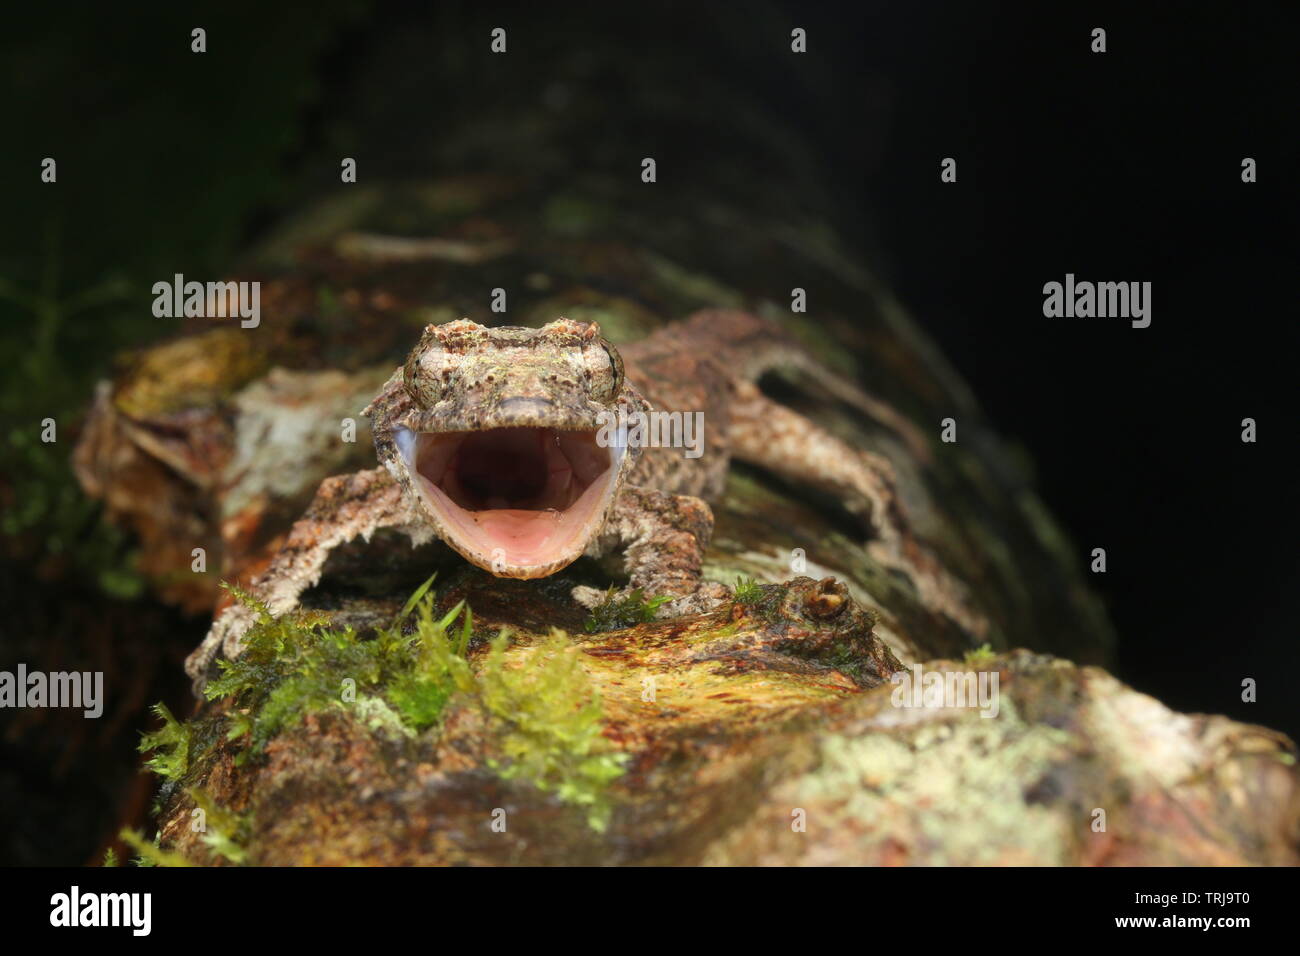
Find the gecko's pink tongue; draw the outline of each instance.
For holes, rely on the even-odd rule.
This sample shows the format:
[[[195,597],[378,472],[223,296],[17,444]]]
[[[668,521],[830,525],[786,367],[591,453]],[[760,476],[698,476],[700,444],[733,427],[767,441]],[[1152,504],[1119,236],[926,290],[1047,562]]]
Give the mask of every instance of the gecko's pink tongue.
[[[510,509],[494,509],[474,513],[473,519],[481,536],[493,543],[501,545],[510,553],[531,553],[544,549],[546,542],[557,529],[560,512],[555,512],[539,516],[538,512]]]
[[[449,542],[474,563],[501,576],[529,578],[551,573],[579,556],[597,529],[612,491],[619,450],[599,446],[595,431],[521,427],[463,433],[417,434],[400,443],[409,472],[426,504],[440,519]]]

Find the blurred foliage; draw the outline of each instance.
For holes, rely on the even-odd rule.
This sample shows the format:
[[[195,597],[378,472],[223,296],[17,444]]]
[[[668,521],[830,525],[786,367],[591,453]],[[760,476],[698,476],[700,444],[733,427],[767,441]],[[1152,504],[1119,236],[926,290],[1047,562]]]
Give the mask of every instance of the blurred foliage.
[[[111,597],[134,598],[143,590],[127,539],[98,520],[99,507],[80,493],[69,462],[80,417],[115,353],[166,336],[173,328],[152,314],[151,284],[179,272],[213,277],[230,269],[235,252],[257,226],[304,195],[305,187],[286,174],[304,145],[318,89],[318,63],[340,33],[368,4],[327,0],[298,17],[267,18],[260,5],[241,1],[197,10],[163,5],[129,18],[107,5],[71,5],[54,14],[31,7],[7,11],[0,58],[12,83],[7,105],[8,148],[0,156],[0,182],[4,183],[5,228],[0,235],[0,353],[7,359],[0,380],[0,536],[0,556],[50,577],[71,571]],[[193,27],[206,28],[208,53],[190,52]],[[41,183],[41,162],[46,156],[57,160],[57,182]],[[49,444],[40,439],[44,419],[55,419],[58,440]],[[154,50],[144,61],[127,51]]]
[[[181,854],[159,848],[155,842],[150,842],[135,830],[127,828],[120,832],[119,837],[125,844],[136,851],[137,856],[132,859],[132,865],[140,867],[190,867],[194,865]]]
[[[164,703],[158,702],[151,710],[163,722],[161,727],[142,736],[139,746],[140,752],[153,754],[145,763],[146,767],[167,780],[179,780],[188,768],[191,739],[190,728],[178,721]]]

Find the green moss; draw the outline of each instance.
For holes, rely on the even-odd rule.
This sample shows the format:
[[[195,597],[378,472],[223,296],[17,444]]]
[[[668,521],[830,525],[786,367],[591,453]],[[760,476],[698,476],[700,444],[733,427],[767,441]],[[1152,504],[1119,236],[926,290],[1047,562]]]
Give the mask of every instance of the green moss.
[[[111,846],[106,852],[103,860],[101,866],[107,868],[115,868],[120,865],[117,856],[116,852]]]
[[[563,801],[587,808],[588,825],[601,832],[606,828],[611,809],[606,794],[608,784],[622,774],[625,755],[612,752],[602,737],[603,711],[601,700],[580,663],[579,651],[562,631],[554,630],[522,666],[508,667],[505,660],[506,640],[502,636],[493,641],[479,678],[483,704],[505,727],[502,744],[506,759],[496,767],[504,778],[525,778],[541,789],[555,792]]]
[[[833,645],[829,656],[824,659],[824,663],[837,670],[861,686],[866,683],[867,677],[864,667],[866,662],[861,654],[857,652],[848,640],[843,640]]]
[[[491,719],[505,758],[493,766],[505,778],[520,778],[585,809],[592,828],[604,829],[610,810],[604,790],[621,772],[622,757],[603,743],[603,708],[565,634],[556,631],[541,647],[520,649],[529,659],[525,667],[506,667],[507,633],[497,634],[477,675],[468,662],[474,616],[462,602],[440,617],[436,615],[431,579],[414,593],[390,626],[364,641],[350,629],[332,629],[323,618],[302,612],[273,617],[265,605],[233,585],[228,590],[258,615],[238,660],[221,662],[221,673],[206,686],[206,697],[230,703],[208,732],[208,737],[247,738],[247,747],[236,758],[236,764],[260,755],[269,741],[311,713],[333,708],[378,733],[407,739],[439,725],[453,697],[472,705],[478,701]],[[200,789],[186,791],[205,815],[202,842],[223,859],[236,864],[248,862],[251,825],[242,817],[220,808]],[[156,750],[150,767],[173,782],[186,774],[195,723],[181,724],[159,704],[163,727],[145,737],[141,748]],[[140,865],[188,865],[132,834]],[[637,593],[621,611],[645,620],[662,601],[643,601]]]
[[[137,866],[189,867],[195,865],[180,853],[163,849],[145,839],[140,833],[130,829],[123,829],[119,834],[119,838],[133,848],[138,855],[131,861]]]
[[[388,699],[407,725],[418,732],[438,722],[450,697],[457,691],[472,692],[475,685],[466,657],[472,630],[472,612],[466,607],[459,636],[454,638],[447,631],[465,605],[461,602],[439,621],[434,619],[431,599],[422,598],[416,606],[416,653],[412,670],[399,676],[388,689]]]
[[[346,709],[375,696],[382,698],[409,731],[420,732],[437,723],[454,691],[474,689],[465,656],[472,628],[472,617],[462,602],[441,619],[435,618],[430,578],[414,593],[392,625],[368,640],[361,640],[352,629],[331,629],[322,619],[306,614],[290,614],[275,619],[265,606],[235,586],[227,589],[258,615],[257,623],[244,638],[245,650],[237,660],[220,662],[221,674],[205,687],[208,700],[231,699],[234,706],[228,736],[232,739],[248,734],[250,747],[245,756],[260,753],[271,739],[309,714],[332,708]],[[464,609],[466,614],[459,635],[451,636],[448,630]],[[416,618],[413,633],[404,633],[405,623],[413,610]],[[364,716],[369,724],[376,716],[373,701]]]
[[[188,769],[191,732],[189,725],[178,722],[164,703],[154,704],[152,712],[163,721],[163,726],[157,730],[143,735],[138,747],[141,753],[153,751],[153,756],[145,762],[145,766],[165,779],[172,781],[179,779]]]
[[[741,576],[736,579],[734,590],[734,601],[739,604],[747,605],[756,603],[763,596],[763,587],[754,579]]]
[[[0,276],[0,349],[9,359],[0,388],[0,406],[4,406],[7,434],[0,434],[0,471],[5,477],[5,506],[0,511],[0,545],[17,567],[55,557],[68,566],[60,585],[66,588],[92,581],[104,595],[127,601],[142,595],[145,582],[135,569],[139,552],[130,535],[99,520],[103,506],[83,492],[75,476],[68,448],[68,426],[83,415],[96,375],[102,373],[97,362],[72,362],[68,356],[80,356],[84,350],[68,346],[90,328],[96,354],[106,352],[122,317],[133,312],[125,306],[139,290],[118,273],[92,285],[74,280],[60,287],[55,277],[67,276],[68,261],[60,252],[59,227],[50,219],[37,241],[45,248],[32,259],[44,277]],[[55,441],[44,441],[46,418],[55,421]]]
[[[623,596],[619,596],[613,587],[607,592],[606,600],[592,611],[584,625],[584,630],[588,633],[596,633],[625,628],[654,620],[656,612],[662,605],[671,600],[671,596],[662,596],[646,599],[641,589],[634,589]]]
[[[102,506],[84,493],[78,485],[62,441],[47,444],[40,439],[42,418],[52,413],[43,412],[0,438],[0,472],[4,473],[11,489],[0,515],[0,533],[10,540],[1,543],[14,554],[42,554],[68,561],[73,566],[63,584],[68,587],[74,580],[91,582],[104,594],[120,600],[134,600],[144,592],[145,580],[137,571],[139,551],[128,533],[99,520]],[[75,414],[71,411],[57,419],[60,427]],[[19,414],[16,403],[6,406],[16,420]],[[40,389],[32,387],[28,390],[40,395]]]
[[[354,715],[373,733],[396,739],[401,738],[412,738],[417,735],[409,720],[404,719],[385,698],[368,695],[360,695],[353,706]]]
[[[405,727],[420,731],[432,726],[438,722],[451,695],[450,689],[444,685],[421,680],[413,675],[405,675],[398,678],[389,689],[388,694],[392,707]]]
[[[992,648],[990,644],[986,643],[977,648],[969,651],[964,655],[964,664],[968,667],[976,667],[986,665],[996,659],[997,654]]]
[[[782,617],[782,607],[788,588],[784,585],[766,584],[751,580],[744,581],[738,579],[735,591],[735,603],[746,607],[749,618],[769,624],[777,623]]]
[[[243,845],[248,839],[250,828],[248,818],[222,808],[201,788],[192,788],[187,792],[203,815],[202,842],[216,854],[237,865],[247,862],[247,852]]]

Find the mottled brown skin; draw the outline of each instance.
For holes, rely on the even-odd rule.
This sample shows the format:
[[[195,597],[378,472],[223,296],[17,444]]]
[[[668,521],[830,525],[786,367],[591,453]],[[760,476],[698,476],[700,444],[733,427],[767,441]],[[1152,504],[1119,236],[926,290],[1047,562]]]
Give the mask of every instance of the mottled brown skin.
[[[630,590],[674,598],[658,611],[663,617],[708,610],[730,596],[726,586],[701,580],[701,569],[714,522],[708,501],[720,499],[733,457],[834,495],[859,520],[878,561],[911,579],[924,603],[978,637],[987,624],[967,603],[964,586],[950,578],[912,535],[895,491],[890,462],[844,443],[814,423],[765,397],[754,384],[763,373],[786,365],[812,372],[834,396],[894,431],[923,463],[929,459],[928,443],[909,421],[819,365],[776,324],[744,312],[717,310],[697,313],[619,351],[601,337],[597,325],[560,318],[540,329],[486,328],[465,319],[431,327],[368,408],[380,468],[326,480],[309,510],[295,525],[284,548],[252,586],[274,614],[293,609],[301,593],[317,581],[331,549],[389,526],[405,532],[416,545],[437,536],[475,564],[501,577],[532,578],[555,573],[580,555],[622,554]],[[502,563],[450,533],[445,516],[416,490],[398,435],[472,433],[505,428],[542,427],[559,430],[595,429],[599,415],[621,407],[629,411],[662,410],[704,413],[704,454],[690,459],[682,448],[629,448],[611,471],[613,492],[575,549],[536,565]],[[200,684],[217,652],[234,657],[253,615],[237,605],[222,611],[202,645],[188,658],[187,671]],[[607,595],[582,586],[573,591],[574,600],[592,607]]]

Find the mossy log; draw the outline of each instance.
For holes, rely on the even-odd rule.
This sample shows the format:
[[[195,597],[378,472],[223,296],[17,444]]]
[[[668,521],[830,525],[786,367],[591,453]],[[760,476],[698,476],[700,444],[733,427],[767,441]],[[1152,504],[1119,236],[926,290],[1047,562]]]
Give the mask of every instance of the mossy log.
[[[917,533],[969,591],[988,628],[976,635],[925,609],[905,581],[880,568],[837,504],[738,467],[719,506],[706,575],[742,587],[735,601],[708,615],[670,621],[592,620],[566,596],[574,584],[614,584],[614,568],[585,560],[542,582],[502,581],[470,567],[439,544],[412,550],[404,538],[384,535],[338,549],[291,626],[303,643],[298,671],[267,665],[265,684],[216,697],[173,735],[158,817],[161,846],[198,862],[373,864],[448,863],[1295,863],[1300,800],[1294,745],[1280,735],[1220,718],[1178,715],[1106,675],[1115,636],[1084,579],[1080,557],[1034,493],[1025,456],[994,433],[966,388],[896,301],[813,220],[755,218],[718,200],[691,217],[596,181],[571,180],[560,190],[527,178],[481,175],[385,187],[358,186],[307,211],[262,245],[235,278],[263,281],[260,327],[193,319],[183,335],[142,353],[99,394],[76,458],[83,485],[143,541],[143,567],[166,598],[209,613],[222,599],[217,581],[247,582],[265,564],[324,476],[374,465],[361,408],[427,324],[466,316],[485,324],[538,325],[562,315],[596,321],[616,344],[701,308],[744,307],[780,320],[823,360],[901,410],[931,442],[920,451],[840,405],[813,379],[765,381],[765,389],[850,442],[890,458]],[[355,675],[315,646],[398,635],[413,662],[433,644],[401,612],[409,596],[435,570],[436,614],[465,603],[473,612],[461,678],[408,673],[392,663]],[[938,674],[976,672],[998,680],[998,709],[918,706],[892,677],[919,663]],[[565,694],[590,721],[571,725],[562,709],[525,719],[530,695]],[[438,697],[434,720],[416,719],[394,689],[409,680]],[[785,277],[797,273],[817,292],[809,313],[791,313]],[[274,692],[281,715],[258,747],[253,728]],[[306,692],[305,674],[340,681],[336,699]],[[510,289],[508,314],[488,311],[491,289]],[[956,444],[937,440],[943,418],[959,423]],[[217,824],[199,833],[190,825],[196,804]],[[205,548],[208,573],[191,571],[197,547]]]

